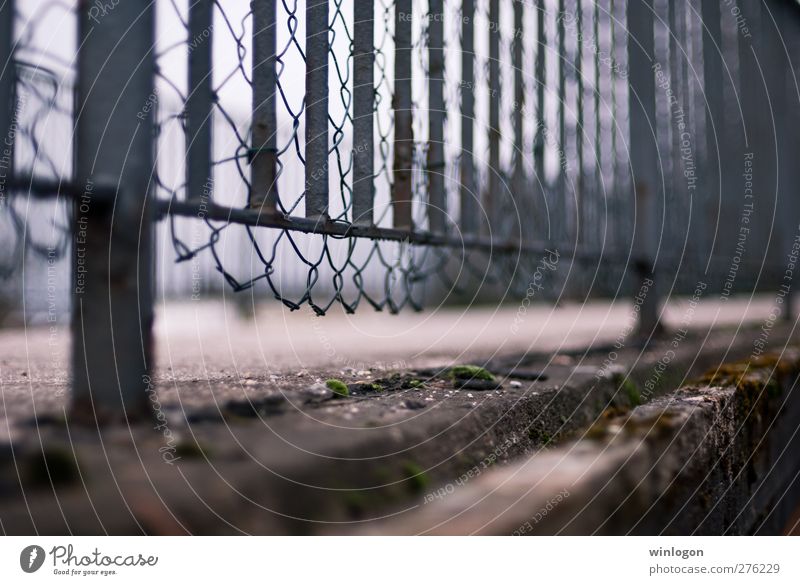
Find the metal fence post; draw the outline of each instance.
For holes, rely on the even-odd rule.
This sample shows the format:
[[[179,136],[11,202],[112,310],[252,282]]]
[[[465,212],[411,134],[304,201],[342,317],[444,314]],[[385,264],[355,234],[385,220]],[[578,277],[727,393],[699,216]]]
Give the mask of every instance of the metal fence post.
[[[277,184],[277,126],[276,103],[276,0],[253,0],[251,4],[253,13],[253,93],[252,97],[253,123],[251,151],[251,183],[248,206],[270,212],[275,210],[279,198]]]
[[[323,220],[328,218],[329,165],[328,161],[329,141],[328,83],[329,37],[329,0],[308,0],[306,8],[306,79],[305,102],[305,172],[306,192],[305,197],[306,217]]]
[[[375,104],[374,69],[375,58],[374,53],[374,2],[355,2],[353,7],[354,15],[354,37],[353,52],[354,82],[353,96],[354,106],[353,133],[354,137],[353,150],[354,169],[353,190],[353,223],[368,225],[373,224],[374,190],[374,126]]]
[[[478,230],[478,194],[475,175],[474,152],[475,86],[474,64],[475,60],[474,47],[474,27],[475,7],[474,0],[463,0],[461,5],[462,9],[461,32],[461,70],[462,80],[460,89],[461,103],[461,151],[459,168],[460,174],[460,228],[464,234],[475,234]]]
[[[703,214],[703,220],[712,226],[715,222],[716,208],[714,202],[721,198],[723,161],[722,160],[723,146],[725,142],[726,124],[723,105],[723,70],[720,3],[716,0],[701,0],[703,76],[703,86],[702,90],[705,95],[706,111],[705,122],[706,194],[699,212]],[[704,251],[711,255],[713,251],[706,238]]]
[[[212,154],[213,142],[213,112],[214,102],[212,61],[213,0],[193,0],[189,8],[188,83],[188,93],[186,103],[186,123],[187,157],[186,171],[187,199],[194,200],[208,200],[213,190]]]
[[[535,180],[535,192],[537,199],[537,216],[535,224],[542,233],[546,232],[549,223],[547,215],[551,212],[548,208],[548,195],[544,167],[546,125],[544,104],[546,83],[546,63],[545,59],[547,38],[544,24],[547,13],[545,7],[545,0],[536,0],[536,45],[535,68],[536,98],[535,128],[533,143],[533,152]]]
[[[795,65],[788,56],[797,55],[800,48],[800,24],[796,7],[780,2],[761,6],[765,13],[762,20],[771,24],[773,20],[779,35],[770,35],[770,70],[773,88],[770,92],[773,111],[783,113],[783,123],[776,123],[778,159],[778,204],[783,211],[777,215],[781,218],[782,239],[781,244],[783,268],[788,268],[786,258],[800,234],[800,203],[796,194],[797,187],[800,183],[800,165],[796,164],[796,154],[800,148],[800,139],[795,129],[800,125],[795,72],[791,70]],[[797,279],[794,272],[785,271],[781,285],[788,288],[784,301],[781,317],[789,321],[796,319]]]
[[[576,51],[574,57],[574,65],[576,88],[576,126],[575,133],[576,165],[576,202],[577,206],[575,239],[578,245],[585,244],[585,238],[589,213],[587,207],[592,201],[585,195],[584,166],[584,146],[585,136],[584,113],[583,52],[583,17],[582,0],[576,0],[575,24],[576,28]]]
[[[513,197],[517,204],[516,213],[520,214],[519,221],[513,223],[510,234],[520,239],[525,238],[526,231],[522,227],[528,220],[528,215],[532,207],[533,199],[531,195],[525,193],[525,179],[523,134],[524,126],[525,94],[525,87],[523,75],[523,49],[524,3],[515,1],[513,8],[514,16],[514,24],[512,44],[512,64],[514,68],[514,99],[512,116],[514,128],[513,168],[512,183]]]
[[[11,141],[15,105],[13,101],[16,72],[13,53],[13,42],[14,0],[0,0],[0,202],[4,201],[9,195],[7,191],[13,175],[13,144],[7,144],[7,141]]]
[[[659,329],[659,300],[657,292],[658,284],[654,265],[659,235],[658,208],[662,194],[659,185],[659,161],[656,137],[656,111],[654,63],[654,27],[653,0],[628,0],[627,9],[629,82],[630,162],[636,208],[636,221],[633,245],[634,268],[640,280],[640,297],[642,301],[638,326],[640,335],[648,335]]]
[[[498,215],[497,210],[497,203],[501,196],[500,139],[500,104],[501,98],[500,75],[500,15],[499,0],[489,0],[489,71],[488,88],[489,126],[488,130],[489,156],[488,183],[484,199],[485,212],[488,219],[487,229],[491,232],[495,226]]]
[[[394,95],[393,107],[394,111],[394,150],[392,195],[394,228],[412,230],[412,173],[414,142],[412,117],[413,111],[411,82],[412,72],[411,62],[412,44],[412,0],[395,0],[395,32]]]
[[[120,2],[98,22],[92,19],[90,3],[80,3],[77,106],[77,180],[84,190],[74,203],[72,353],[73,393],[71,411],[74,418],[91,421],[140,418],[149,412],[150,369],[152,365],[153,280],[151,177],[154,172],[152,103],[157,99],[154,90],[154,10],[151,3]]]
[[[551,223],[556,241],[565,237],[567,221],[566,204],[566,190],[567,180],[565,167],[561,158],[566,156],[566,148],[567,136],[565,115],[566,111],[566,63],[567,59],[566,44],[566,34],[564,21],[567,16],[565,5],[565,0],[558,0],[557,27],[556,26],[558,65],[557,71],[558,81],[557,89],[558,131],[558,153],[559,167],[552,204],[553,219]]]
[[[429,0],[428,30],[429,34],[429,69],[428,73],[429,101],[429,140],[427,158],[428,197],[429,195],[428,207],[429,229],[434,232],[444,232],[446,224],[444,170],[445,172],[444,149],[444,54],[443,50],[444,36],[444,0]]]

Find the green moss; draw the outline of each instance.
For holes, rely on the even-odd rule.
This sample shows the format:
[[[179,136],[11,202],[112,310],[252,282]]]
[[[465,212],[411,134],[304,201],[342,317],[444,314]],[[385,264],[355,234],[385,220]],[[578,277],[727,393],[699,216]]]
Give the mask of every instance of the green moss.
[[[529,438],[534,444],[546,446],[554,440],[551,434],[544,430],[540,430],[534,427],[530,427],[527,432]]]
[[[328,379],[325,384],[336,395],[341,397],[345,397],[349,396],[349,390],[346,384],[340,380],[336,379]]]
[[[697,380],[698,383],[710,386],[734,386],[741,397],[743,408],[750,409],[764,394],[769,397],[774,398],[780,395],[781,389],[780,378],[794,375],[797,369],[797,363],[791,359],[781,359],[779,355],[767,354],[749,360],[731,364],[725,364],[707,372]]]
[[[642,404],[641,395],[638,388],[634,382],[626,376],[622,382],[621,387],[629,401],[630,405],[634,407]]]
[[[403,464],[403,471],[407,476],[407,482],[408,490],[413,494],[418,494],[424,491],[430,483],[430,479],[426,472],[416,463],[410,461]]]
[[[472,365],[461,365],[452,367],[449,371],[449,377],[453,379],[473,379],[489,381],[495,381],[495,376],[483,367]]]

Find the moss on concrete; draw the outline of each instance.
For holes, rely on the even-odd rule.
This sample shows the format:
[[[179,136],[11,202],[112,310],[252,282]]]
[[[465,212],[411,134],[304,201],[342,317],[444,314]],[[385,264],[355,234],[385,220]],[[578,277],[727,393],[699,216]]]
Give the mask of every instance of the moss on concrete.
[[[340,380],[336,379],[328,379],[325,384],[327,388],[331,390],[336,396],[342,397],[346,397],[350,394],[348,386]]]
[[[407,476],[407,482],[408,490],[413,494],[419,494],[426,489],[430,483],[430,479],[425,471],[417,464],[411,461],[403,463],[403,471]]]
[[[488,381],[495,381],[495,376],[483,367],[472,365],[461,365],[452,367],[449,371],[449,377],[453,379],[474,379]]]

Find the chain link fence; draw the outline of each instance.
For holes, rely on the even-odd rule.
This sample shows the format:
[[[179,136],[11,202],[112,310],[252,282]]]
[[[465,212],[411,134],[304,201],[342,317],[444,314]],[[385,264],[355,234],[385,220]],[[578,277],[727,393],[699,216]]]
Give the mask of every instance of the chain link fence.
[[[366,305],[378,310],[420,309],[433,300],[475,301],[529,298],[532,284],[542,299],[634,296],[644,282],[657,282],[641,316],[647,328],[657,326],[659,298],[695,291],[699,281],[722,296],[783,287],[797,234],[795,140],[780,117],[796,121],[797,76],[789,57],[798,39],[796,3],[776,0],[760,3],[677,0],[375,0],[253,0],[160,0],[137,7],[113,1],[0,0],[3,134],[0,277],[10,284],[23,273],[26,259],[37,258],[72,283],[68,302],[83,315],[82,277],[99,286],[120,286],[118,311],[136,301],[148,315],[151,269],[162,293],[200,296],[226,288],[274,297],[292,310],[308,305],[319,316],[338,306],[351,313]],[[23,286],[48,292],[48,287],[29,279]],[[147,338],[148,318],[133,328]],[[536,280],[545,264],[549,278]]]

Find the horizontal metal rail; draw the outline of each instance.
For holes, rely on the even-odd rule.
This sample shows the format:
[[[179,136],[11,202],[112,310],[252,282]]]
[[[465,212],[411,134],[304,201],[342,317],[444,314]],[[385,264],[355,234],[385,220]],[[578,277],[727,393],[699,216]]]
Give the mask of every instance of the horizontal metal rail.
[[[498,253],[540,253],[557,252],[559,256],[581,261],[597,260],[600,256],[605,260],[625,265],[631,260],[630,254],[609,252],[599,254],[595,251],[573,247],[553,242],[530,240],[521,241],[466,234],[462,237],[427,231],[408,231],[404,229],[363,225],[322,219],[318,220],[303,217],[269,213],[255,209],[236,208],[193,201],[175,201],[157,200],[154,204],[158,218],[170,216],[196,218],[201,216],[209,220],[255,227],[272,228],[301,233],[324,235],[340,238],[364,238],[374,240],[402,242],[419,246],[442,247]]]

